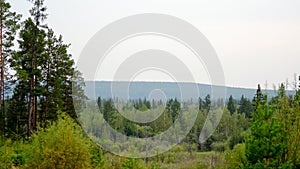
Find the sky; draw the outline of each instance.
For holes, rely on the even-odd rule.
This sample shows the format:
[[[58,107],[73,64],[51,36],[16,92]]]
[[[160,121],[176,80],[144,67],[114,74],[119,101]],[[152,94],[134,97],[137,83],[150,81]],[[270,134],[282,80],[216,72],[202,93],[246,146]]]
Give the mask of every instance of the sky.
[[[47,22],[50,27],[58,34],[62,34],[66,43],[71,43],[70,52],[76,61],[90,38],[103,27],[117,20],[127,16],[144,13],[156,13],[165,14],[177,17],[186,21],[198,28],[206,37],[212,45],[216,51],[222,66],[225,77],[225,82],[226,86],[239,87],[256,88],[258,83],[265,87],[272,88],[282,82],[286,82],[286,78],[291,84],[294,80],[294,73],[300,74],[300,1],[296,0],[242,0],[212,0],[208,1],[194,0],[125,0],[87,0],[83,1],[75,0],[45,0],[49,15]],[[8,0],[11,4],[13,10],[23,15],[23,20],[30,15],[28,11],[32,5],[26,0]],[[137,76],[137,80],[148,80],[153,81],[170,80],[166,76],[153,71],[149,71]],[[200,73],[194,76],[199,83],[209,83],[209,75],[204,73]],[[152,40],[158,37],[153,37],[151,42],[147,36],[142,39],[134,39],[123,45],[123,51],[125,46],[130,47],[130,43],[149,40],[149,45],[155,45]],[[111,71],[109,67],[104,74],[99,73],[98,79],[109,80]],[[200,69],[200,72],[205,72],[203,65],[194,64],[188,67],[195,70]],[[182,55],[183,56],[177,56],[187,63],[192,60]],[[166,40],[160,39],[159,41],[164,44],[173,43]],[[118,67],[117,62],[114,67]],[[168,50],[174,50],[174,47]]]

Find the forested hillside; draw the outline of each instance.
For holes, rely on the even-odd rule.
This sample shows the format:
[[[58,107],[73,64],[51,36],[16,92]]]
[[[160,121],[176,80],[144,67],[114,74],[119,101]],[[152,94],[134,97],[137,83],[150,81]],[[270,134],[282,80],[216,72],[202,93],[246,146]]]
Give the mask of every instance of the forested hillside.
[[[135,99],[147,97],[152,90],[159,89],[164,92],[167,98],[180,98],[184,100],[190,100],[194,95],[193,91],[187,91],[190,92],[183,96],[181,95],[179,87],[187,88],[192,87],[195,85],[194,83],[182,82],[161,82],[135,81],[130,83],[129,88],[129,95],[131,99]],[[128,82],[117,81],[111,82],[113,81],[85,81],[85,88],[84,86],[85,93],[90,100],[95,100],[94,96],[98,97],[99,95],[103,98],[110,98],[112,94],[111,92],[112,90],[116,93],[121,93],[120,89],[118,89],[118,86],[122,86],[127,84]],[[214,93],[214,97],[219,98],[228,98],[231,96],[235,98],[241,98],[243,94],[244,97],[251,98],[255,97],[256,89],[245,88],[231,87],[222,86],[226,91],[226,95],[220,95],[224,93]],[[195,84],[199,92],[199,96],[203,98],[208,94],[212,95],[211,94],[212,85],[204,84]],[[272,89],[268,89],[262,88],[263,92],[267,94],[270,98],[276,96],[277,92]],[[290,86],[287,91],[286,91],[288,95],[295,95],[295,91]],[[194,100],[198,100],[198,98],[193,98]],[[113,83],[114,87],[111,87]],[[213,87],[218,87],[217,85]]]

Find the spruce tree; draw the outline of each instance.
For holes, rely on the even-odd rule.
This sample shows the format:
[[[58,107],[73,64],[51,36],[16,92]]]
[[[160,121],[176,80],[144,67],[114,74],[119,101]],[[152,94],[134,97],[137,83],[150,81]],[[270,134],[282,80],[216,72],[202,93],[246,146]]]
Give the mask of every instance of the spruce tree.
[[[211,103],[211,99],[209,94],[205,96],[207,97],[204,98],[204,110],[205,108],[208,112],[210,109]]]
[[[227,104],[227,107],[231,114],[232,115],[236,110],[233,97],[231,96],[233,95],[230,95],[229,100]]]
[[[244,95],[242,95],[241,100],[240,98],[239,105],[238,110],[237,110],[239,114],[245,113],[243,114],[245,114],[247,118],[251,118],[252,116],[253,108],[252,104],[250,100],[244,97]]]

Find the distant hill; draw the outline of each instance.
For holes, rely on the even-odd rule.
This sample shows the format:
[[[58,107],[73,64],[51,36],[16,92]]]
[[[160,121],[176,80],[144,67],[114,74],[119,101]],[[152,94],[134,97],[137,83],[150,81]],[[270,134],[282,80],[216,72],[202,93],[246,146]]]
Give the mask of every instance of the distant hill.
[[[181,98],[180,92],[180,88],[185,89],[185,96],[181,97],[185,100],[193,98],[195,95],[195,90],[189,91],[189,88],[198,87],[201,98],[204,98],[207,94],[211,94],[211,85],[203,84],[188,83],[184,82],[185,83],[165,82],[130,82],[130,85],[128,87],[128,82],[121,82],[101,81],[97,81],[93,83],[92,81],[85,81],[86,85],[85,92],[89,99],[93,100],[100,96],[103,98],[112,98],[112,93],[119,93],[118,97],[125,95],[128,90],[130,100],[131,99],[144,98],[148,98],[149,94],[154,90],[158,89],[164,92],[165,96],[168,98]],[[236,99],[240,99],[242,95],[250,99],[252,99],[256,93],[256,89],[243,88],[225,87],[226,91],[226,99],[231,95]],[[264,93],[267,93],[269,98],[277,95],[276,91],[270,90],[263,90]],[[288,96],[295,93],[292,91],[287,91]],[[215,99],[221,96],[215,95]]]

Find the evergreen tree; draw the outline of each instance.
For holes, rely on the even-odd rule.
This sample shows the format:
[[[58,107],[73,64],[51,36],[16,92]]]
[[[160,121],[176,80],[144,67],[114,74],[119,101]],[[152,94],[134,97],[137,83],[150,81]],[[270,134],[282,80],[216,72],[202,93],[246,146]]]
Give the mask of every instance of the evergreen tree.
[[[230,95],[229,100],[227,104],[227,107],[231,114],[233,114],[236,110],[233,97],[231,96],[233,95]]]
[[[5,111],[5,104],[4,106],[5,100],[5,91],[7,91],[9,87],[7,84],[10,80],[11,82],[11,77],[8,70],[9,68],[9,61],[11,57],[14,52],[13,48],[14,44],[15,36],[17,31],[20,27],[19,22],[21,15],[11,11],[11,7],[9,3],[5,2],[5,0],[0,0],[0,75],[0,120],[1,130],[4,130],[4,128],[7,128],[7,122],[4,120],[8,118],[8,114]]]
[[[257,94],[255,99],[256,107],[255,111],[253,115],[253,120],[251,126],[251,133],[246,140],[246,156],[248,164],[247,163],[247,168],[290,168],[291,166],[289,162],[281,160],[284,155],[286,151],[284,151],[287,147],[285,143],[287,137],[287,131],[284,130],[284,125],[274,114],[275,110],[274,107],[270,107],[267,102],[267,97],[261,98],[261,91],[257,89]]]
[[[75,69],[74,62],[68,52],[68,48],[70,45],[64,43],[61,35],[57,38],[52,30],[47,26],[42,24],[48,14],[45,14],[46,8],[43,4],[43,0],[35,0],[33,3],[33,7],[30,11],[32,18],[28,18],[23,24],[20,35],[19,45],[20,49],[12,58],[11,68],[16,72],[15,75],[17,81],[16,90],[20,92],[13,93],[20,96],[14,96],[13,99],[21,100],[26,100],[28,108],[23,110],[22,114],[27,114],[27,134],[31,135],[34,130],[36,130],[38,121],[43,123],[45,128],[46,120],[49,119],[57,119],[57,111],[63,111],[68,113],[72,118],[76,118],[75,109],[80,111],[84,105],[84,101],[87,99],[82,88],[84,86],[84,82],[81,76],[81,73]],[[22,87],[22,90],[17,88]],[[16,103],[14,100],[11,102]]]
[[[210,110],[211,102],[210,95],[209,94],[205,97],[204,102],[204,110],[205,108],[208,112]]]
[[[255,95],[253,99],[253,106],[255,110],[259,107],[257,106],[260,105],[263,101],[263,95],[261,89],[260,84],[258,84],[258,88]]]
[[[45,47],[46,43],[45,40],[46,36],[45,27],[42,23],[46,18],[47,14],[45,14],[46,8],[43,4],[43,0],[34,0],[33,3],[33,8],[30,10],[31,18],[26,19],[23,24],[22,29],[20,33],[20,37],[19,44],[20,49],[17,53],[13,58],[12,66],[16,72],[16,76],[19,83],[26,83],[30,86],[24,92],[29,94],[28,108],[27,117],[28,115],[27,124],[27,135],[31,135],[33,131],[37,129],[38,107],[38,97],[42,97],[41,96],[45,89],[41,86],[43,81],[42,72],[41,68],[44,63],[45,55]]]
[[[293,100],[286,95],[285,86],[286,85],[281,84],[280,88],[279,88],[277,97],[276,98],[277,100],[275,105],[272,106],[276,107],[276,113],[275,115],[279,120],[279,121],[283,123],[283,131],[282,135],[286,134],[287,139],[283,143],[288,147],[284,150],[284,154],[282,158],[282,161],[290,161],[294,164],[296,168],[299,168],[300,164],[300,157],[299,159],[300,151],[300,145],[299,140],[300,136],[299,127],[300,127],[299,100],[298,95],[299,97],[299,91],[296,91],[296,94]]]
[[[170,112],[172,118],[172,122],[174,123],[178,116],[180,112],[181,108],[181,106],[177,99],[175,98],[176,99],[171,99],[168,101],[166,107],[167,105],[167,109],[169,113]]]
[[[56,111],[63,111],[68,113],[71,117],[76,118],[75,108],[74,106],[78,106],[76,110],[81,110],[84,105],[83,101],[87,99],[82,88],[84,87],[84,82],[79,71],[76,70],[74,66],[74,62],[71,58],[71,56],[68,52],[68,47],[71,45],[64,44],[61,35],[57,38],[53,35],[53,31],[51,29],[48,33],[48,38],[47,42],[49,43],[47,48],[49,51],[47,54],[49,59],[47,64],[44,65],[44,78],[46,91],[44,94],[45,99],[48,104],[49,109],[46,113],[48,112],[47,119],[57,119]]]
[[[32,134],[32,131],[36,130],[37,120],[37,111],[38,105],[37,101],[38,96],[41,96],[43,88],[42,89],[41,84],[42,73],[40,67],[43,62],[44,53],[45,45],[45,38],[46,34],[44,30],[39,29],[35,23],[29,17],[24,23],[24,25],[20,33],[20,38],[19,43],[20,49],[17,53],[13,58],[12,67],[16,72],[16,76],[18,83],[24,83],[28,85],[23,92],[27,93],[29,96],[28,111],[27,116],[28,114],[28,129],[27,134],[30,135]]]
[[[27,132],[26,126],[27,122],[28,99],[28,93],[23,92],[28,90],[28,85],[26,82],[20,81],[15,88],[14,91],[12,98],[10,102],[9,109],[8,122],[8,131],[7,133],[10,137],[15,135],[20,136],[25,136]]]
[[[294,164],[295,168],[300,168],[300,130],[299,132],[300,124],[300,90],[299,88],[296,92],[292,105],[291,122],[289,122],[290,128],[288,134],[289,134],[288,141],[288,153],[287,155],[289,160]]]
[[[201,98],[200,96],[198,99],[198,109],[201,110],[203,109],[205,103],[204,102]]]
[[[247,118],[251,118],[252,116],[253,108],[252,104],[250,100],[244,97],[244,96],[243,94],[239,102],[238,113],[240,114],[245,113],[245,114]]]

